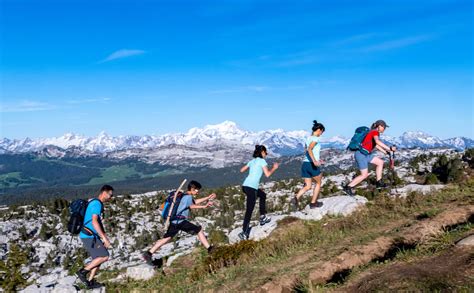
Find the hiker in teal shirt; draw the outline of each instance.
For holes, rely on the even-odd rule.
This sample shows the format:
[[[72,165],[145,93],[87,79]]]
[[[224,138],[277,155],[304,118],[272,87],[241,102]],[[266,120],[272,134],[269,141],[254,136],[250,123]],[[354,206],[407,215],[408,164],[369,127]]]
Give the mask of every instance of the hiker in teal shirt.
[[[262,158],[256,157],[258,158],[253,159],[252,161],[248,162],[246,166],[249,168],[249,174],[246,178],[243,184],[243,186],[245,186],[250,187],[254,189],[258,189],[259,187],[260,181],[263,174],[263,167],[267,167],[268,165],[266,161]]]
[[[109,257],[108,249],[111,245],[108,237],[106,234],[102,224],[103,204],[111,200],[113,196],[113,187],[109,185],[104,185],[100,190],[98,197],[90,200],[87,206],[83,222],[83,227],[79,236],[85,248],[93,260],[77,272],[78,277],[88,289],[92,289],[102,287],[103,284],[96,282],[94,278],[102,264],[108,261]]]
[[[84,222],[83,229],[80,233],[79,236],[81,239],[98,237],[98,233],[94,227],[92,221],[93,223],[93,215],[97,215],[99,220],[102,218],[102,212],[103,206],[102,202],[98,199],[92,199],[88,204],[86,212],[84,218]],[[86,234],[84,230],[88,231],[89,233],[90,234]]]
[[[249,170],[249,174],[243,184],[243,191],[246,195],[246,210],[243,225],[243,231],[239,234],[239,238],[243,240],[248,239],[250,235],[250,228],[249,226],[251,218],[256,202],[257,197],[259,198],[259,202],[260,220],[259,218],[260,226],[270,222],[270,218],[266,217],[266,194],[259,187],[260,181],[263,174],[267,177],[269,177],[279,168],[279,164],[275,162],[270,172],[268,169],[268,165],[265,159],[267,155],[267,149],[262,145],[256,145],[253,156],[255,158],[240,169],[242,173]]]
[[[324,133],[325,129],[324,125],[313,120],[312,135],[307,138],[305,156],[301,169],[301,176],[304,180],[304,186],[292,199],[290,203],[295,211],[299,209],[299,203],[300,199],[305,193],[311,189],[313,180],[315,184],[311,201],[309,205],[310,209],[318,208],[322,206],[322,202],[317,202],[321,187],[322,181],[322,175],[320,167],[324,162],[320,158],[320,152],[321,148],[320,141],[320,136]]]

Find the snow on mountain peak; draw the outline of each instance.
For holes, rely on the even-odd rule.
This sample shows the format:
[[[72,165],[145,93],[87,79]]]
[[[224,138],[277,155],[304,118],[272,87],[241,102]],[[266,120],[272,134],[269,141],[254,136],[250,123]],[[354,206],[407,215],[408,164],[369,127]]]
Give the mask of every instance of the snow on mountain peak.
[[[95,137],[86,137],[72,133],[67,133],[60,137],[37,139],[26,138],[22,140],[5,138],[0,141],[0,149],[10,152],[20,153],[38,151],[47,146],[54,146],[65,149],[71,148],[97,153],[105,153],[113,151],[133,149],[146,149],[171,145],[175,144],[198,148],[219,145],[231,145],[235,147],[251,148],[256,144],[265,144],[272,153],[282,155],[299,153],[303,151],[306,138],[310,133],[304,130],[288,131],[280,129],[253,132],[240,129],[234,121],[225,121],[219,124],[209,125],[199,128],[191,128],[186,133],[168,134],[157,136],[120,136],[114,137],[102,131]],[[398,138],[383,135],[382,139],[388,143],[403,148],[411,148],[415,147],[428,148],[445,147],[459,149],[474,147],[474,140],[467,138],[459,137],[443,140],[421,131],[408,131]],[[321,143],[324,148],[345,148],[349,142],[349,139],[341,136],[321,137]]]
[[[104,131],[101,131],[98,135],[97,138],[107,138],[111,137]]]
[[[235,122],[229,121],[224,121],[223,123],[212,125],[208,125],[203,129],[204,131],[209,130],[216,130],[221,133],[230,133],[228,134],[235,133],[239,133],[245,132],[239,128]]]

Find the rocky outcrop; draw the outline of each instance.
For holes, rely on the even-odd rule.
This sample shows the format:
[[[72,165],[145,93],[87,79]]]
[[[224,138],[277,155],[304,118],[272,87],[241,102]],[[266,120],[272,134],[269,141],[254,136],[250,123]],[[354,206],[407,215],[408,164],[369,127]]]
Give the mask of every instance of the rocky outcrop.
[[[368,201],[365,197],[355,196],[354,197],[338,195],[321,199],[318,201],[323,204],[320,208],[311,209],[307,205],[303,210],[283,215],[271,214],[267,215],[272,218],[271,222],[261,227],[258,223],[251,228],[250,239],[255,240],[260,240],[269,236],[273,230],[277,229],[278,221],[290,216],[305,220],[320,220],[327,215],[335,216],[340,215],[345,216],[349,215],[368,202]],[[241,240],[238,235],[242,230],[241,226],[231,231],[228,236],[230,243],[235,243]]]

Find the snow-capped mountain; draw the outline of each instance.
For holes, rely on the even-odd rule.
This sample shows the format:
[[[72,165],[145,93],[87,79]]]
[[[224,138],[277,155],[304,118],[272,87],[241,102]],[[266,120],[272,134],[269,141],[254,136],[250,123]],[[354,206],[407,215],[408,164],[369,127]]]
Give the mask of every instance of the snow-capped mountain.
[[[452,148],[459,149],[465,149],[474,147],[474,140],[464,137],[454,137],[456,138],[451,138],[444,141],[448,146],[449,144]]]
[[[173,134],[168,134],[157,136],[148,135],[142,136],[121,136],[113,137],[104,132],[99,133],[97,137],[87,137],[71,133],[67,133],[59,137],[34,139],[26,138],[21,140],[4,138],[0,140],[0,153],[21,153],[46,151],[50,156],[79,155],[104,155],[110,153],[131,150],[137,155],[137,150],[145,150],[149,151],[156,148],[162,149],[167,146],[176,145],[194,148],[205,148],[218,146],[227,149],[241,148],[246,150],[250,149],[256,144],[265,144],[275,156],[300,154],[304,151],[305,138],[310,134],[306,131],[285,131],[281,129],[254,132],[243,130],[235,123],[230,121],[226,121],[220,124],[206,126],[202,128],[192,128],[187,133]],[[383,140],[392,145],[396,145],[400,148],[443,148],[462,149],[474,147],[474,139],[459,137],[443,140],[420,131],[416,132],[406,132],[398,138],[387,136],[382,136]],[[333,148],[342,149],[347,146],[349,139],[341,136],[335,136],[327,138],[323,137],[321,143],[324,148]]]

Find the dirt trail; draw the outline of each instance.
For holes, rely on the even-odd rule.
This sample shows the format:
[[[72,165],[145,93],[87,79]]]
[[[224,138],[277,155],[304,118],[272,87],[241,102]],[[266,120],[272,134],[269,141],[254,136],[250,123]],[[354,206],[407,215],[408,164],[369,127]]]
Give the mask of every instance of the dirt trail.
[[[317,246],[313,249],[298,253],[294,255],[284,263],[274,264],[270,267],[265,268],[261,275],[269,276],[278,275],[279,283],[286,284],[289,289],[295,281],[294,275],[296,275],[299,271],[311,269],[311,264],[315,261],[311,259],[328,254]],[[291,230],[296,230],[303,227],[303,222],[297,218],[278,226],[273,232],[269,241],[277,241]],[[403,220],[397,220],[382,227],[374,228],[370,232],[381,233],[385,233],[405,225],[411,221],[408,218]],[[241,283],[238,279],[233,282],[229,283],[215,290],[215,292],[234,292],[240,290]],[[342,247],[349,247],[355,239],[350,238],[346,238],[338,244]],[[265,292],[266,290],[261,291]]]
[[[413,263],[408,263],[396,262],[386,267],[370,270],[361,274],[355,279],[350,281],[344,287],[334,290],[338,292],[371,292],[382,291],[391,292],[412,290],[418,286],[422,285],[424,289],[428,288],[432,292],[441,290],[452,291],[458,286],[462,287],[469,286],[474,287],[474,260],[474,247],[468,247],[462,248],[454,247],[439,255],[425,258]]]
[[[410,246],[419,244],[429,238],[437,235],[443,232],[445,228],[470,221],[474,214],[474,206],[466,206],[462,207],[456,207],[442,213],[431,219],[426,219],[421,221],[410,227],[404,228],[396,235],[392,237],[381,236],[367,244],[354,247],[329,261],[319,261],[310,264],[314,271],[309,274],[309,281],[313,284],[324,284],[333,278],[336,274],[348,271],[355,267],[367,264],[374,260],[382,258],[389,253],[394,248],[401,246]],[[296,275],[287,274],[286,276],[267,283],[255,292],[289,292],[293,291],[295,285],[299,281]]]

